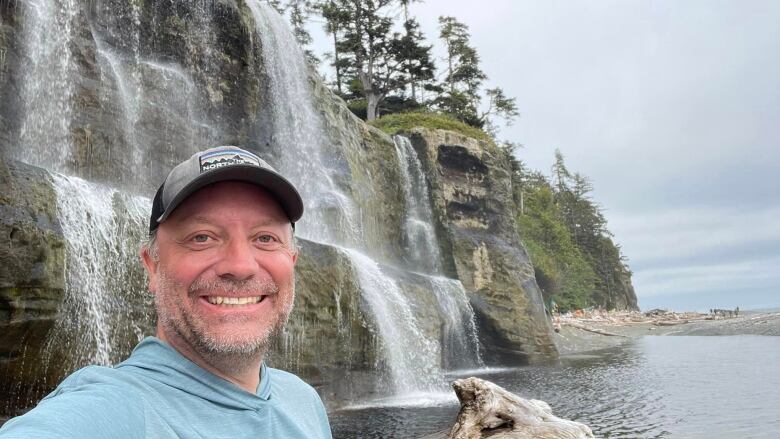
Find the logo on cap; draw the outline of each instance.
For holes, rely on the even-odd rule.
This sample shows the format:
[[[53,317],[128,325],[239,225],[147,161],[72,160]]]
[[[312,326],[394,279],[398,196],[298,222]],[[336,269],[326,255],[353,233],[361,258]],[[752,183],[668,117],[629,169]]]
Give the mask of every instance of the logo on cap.
[[[260,166],[259,159],[255,156],[244,151],[235,149],[237,150],[223,150],[205,154],[199,157],[200,165],[200,171],[201,173],[227,166],[238,165],[249,165]]]

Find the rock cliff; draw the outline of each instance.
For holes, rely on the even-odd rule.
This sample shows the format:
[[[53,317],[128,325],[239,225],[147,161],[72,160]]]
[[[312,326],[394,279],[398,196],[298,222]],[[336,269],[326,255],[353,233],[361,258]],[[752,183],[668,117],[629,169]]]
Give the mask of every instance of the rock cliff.
[[[275,65],[294,70],[296,49],[284,50],[285,37],[273,17],[240,0],[127,2],[101,0],[90,2],[64,1],[61,8],[33,10],[24,2],[3,3],[0,8],[0,230],[11,245],[0,246],[0,388],[6,414],[30,406],[65,374],[84,364],[120,362],[143,335],[153,333],[154,317],[137,256],[151,196],[169,168],[199,148],[216,144],[238,144],[253,150],[294,178],[307,200],[306,218],[299,228],[302,255],[297,270],[297,302],[287,330],[271,355],[270,362],[297,372],[320,387],[329,404],[438,384],[412,379],[421,375],[439,376],[453,361],[453,346],[469,346],[489,364],[517,364],[554,357],[556,353],[527,255],[518,239],[511,211],[511,185],[505,160],[492,145],[444,131],[415,130],[408,132],[425,168],[435,222],[435,243],[442,257],[443,272],[422,273],[405,253],[405,208],[401,166],[392,138],[358,120],[307,68],[297,72],[293,84],[273,70]],[[474,308],[478,342],[463,331]],[[268,63],[271,56],[293,56]],[[404,336],[389,338],[389,330]]]
[[[509,163],[501,152],[489,142],[481,142],[452,132],[421,129],[413,129],[408,134],[423,160],[429,178],[440,234],[450,268],[472,294],[472,300],[480,325],[481,335],[488,359],[498,363],[515,361],[519,358],[528,361],[548,358],[556,353],[549,321],[545,316],[540,291],[535,281],[533,267],[517,234]]]

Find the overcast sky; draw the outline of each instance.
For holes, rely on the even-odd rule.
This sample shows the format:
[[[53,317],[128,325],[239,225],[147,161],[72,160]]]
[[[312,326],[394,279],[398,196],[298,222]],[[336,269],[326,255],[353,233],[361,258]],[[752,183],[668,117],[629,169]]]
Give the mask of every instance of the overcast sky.
[[[568,167],[593,179],[595,199],[602,204],[611,229],[628,258],[641,308],[690,309],[780,307],[780,93],[780,1],[651,0],[643,1],[620,0],[610,1],[429,0],[411,7],[430,41],[438,39],[438,15],[452,15],[468,25],[491,86],[499,86],[516,99],[522,117],[512,126],[501,129],[500,137],[524,144],[518,155],[533,168],[549,173],[556,147],[565,155]],[[331,50],[324,43],[317,50]]]

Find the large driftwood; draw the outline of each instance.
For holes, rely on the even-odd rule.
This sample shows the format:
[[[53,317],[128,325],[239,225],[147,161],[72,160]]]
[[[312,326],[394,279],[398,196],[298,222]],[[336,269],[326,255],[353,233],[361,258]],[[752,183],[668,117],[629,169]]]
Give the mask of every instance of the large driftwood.
[[[544,401],[523,399],[488,381],[473,377],[454,381],[452,385],[461,403],[461,409],[455,424],[449,434],[449,439],[475,439],[482,438],[505,439],[568,439],[595,438],[589,427],[580,423],[559,418],[553,415],[550,406]]]
[[[593,328],[573,322],[565,322],[566,325],[582,330],[591,332],[606,336],[626,337],[626,336],[602,330],[601,329]]]

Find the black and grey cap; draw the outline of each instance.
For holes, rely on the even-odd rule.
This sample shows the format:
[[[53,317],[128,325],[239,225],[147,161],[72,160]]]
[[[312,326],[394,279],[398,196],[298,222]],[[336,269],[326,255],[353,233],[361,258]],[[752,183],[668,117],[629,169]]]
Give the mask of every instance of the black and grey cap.
[[[158,190],[154,198],[150,220],[150,233],[154,231],[186,198],[205,186],[222,181],[243,181],[262,187],[275,197],[293,224],[303,215],[303,203],[298,191],[291,183],[257,155],[234,146],[219,146],[194,154],[190,158],[174,167]]]

